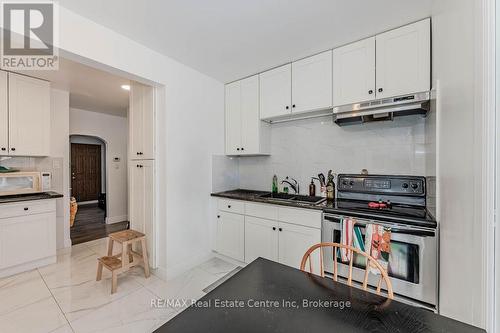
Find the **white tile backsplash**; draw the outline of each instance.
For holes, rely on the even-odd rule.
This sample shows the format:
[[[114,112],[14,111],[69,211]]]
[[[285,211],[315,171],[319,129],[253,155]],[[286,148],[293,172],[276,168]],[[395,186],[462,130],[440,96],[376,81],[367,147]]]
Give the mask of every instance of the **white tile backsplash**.
[[[239,177],[239,188],[270,190],[272,175],[277,174],[280,180],[287,176],[297,179],[301,186],[301,193],[308,193],[308,185],[312,176],[316,176],[321,172],[325,174],[331,169],[336,173],[358,173],[365,168],[372,174],[395,174],[426,175],[426,162],[427,148],[425,132],[425,119],[420,116],[410,116],[388,121],[341,127],[333,123],[331,118],[327,117],[282,123],[272,125],[272,131],[271,156],[259,157],[240,157],[238,165]]]

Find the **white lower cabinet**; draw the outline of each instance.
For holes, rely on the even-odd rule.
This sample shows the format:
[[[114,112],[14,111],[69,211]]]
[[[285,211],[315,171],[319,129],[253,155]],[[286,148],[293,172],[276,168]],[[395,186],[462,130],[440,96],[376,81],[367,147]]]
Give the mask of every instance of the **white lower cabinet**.
[[[278,261],[278,239],[279,235],[278,226],[278,222],[275,221],[262,219],[249,216],[245,216],[245,262],[249,263],[261,256],[262,257],[274,261]]]
[[[5,213],[0,214],[0,277],[7,276],[38,267],[55,261],[56,251],[56,207],[55,200],[44,200],[40,201],[8,204],[0,205],[0,211]]]
[[[231,258],[248,263],[260,257],[281,263],[292,267],[299,268],[304,253],[313,245],[321,242],[321,211],[293,208],[275,205],[257,203],[226,199],[220,199],[217,223],[216,251]],[[313,258],[313,268],[319,268],[319,255]],[[231,213],[225,210],[229,207],[239,207],[238,213]],[[244,212],[240,211],[244,207]]]
[[[244,261],[244,236],[245,232],[244,227],[244,215],[220,211],[217,217],[217,228],[216,251],[227,256],[240,261]]]

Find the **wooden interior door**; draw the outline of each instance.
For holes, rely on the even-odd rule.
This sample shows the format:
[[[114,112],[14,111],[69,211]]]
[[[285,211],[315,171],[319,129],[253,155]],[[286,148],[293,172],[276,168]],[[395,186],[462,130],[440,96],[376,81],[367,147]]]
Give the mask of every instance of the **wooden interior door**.
[[[101,145],[81,144],[71,143],[71,150],[72,194],[78,202],[97,200],[101,190]]]

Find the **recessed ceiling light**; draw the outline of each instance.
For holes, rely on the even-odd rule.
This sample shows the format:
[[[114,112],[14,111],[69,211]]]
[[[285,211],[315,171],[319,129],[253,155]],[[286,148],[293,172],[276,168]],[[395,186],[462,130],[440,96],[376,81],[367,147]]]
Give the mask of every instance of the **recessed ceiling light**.
[[[121,88],[125,90],[130,91],[130,85],[124,84],[126,85],[121,85]]]

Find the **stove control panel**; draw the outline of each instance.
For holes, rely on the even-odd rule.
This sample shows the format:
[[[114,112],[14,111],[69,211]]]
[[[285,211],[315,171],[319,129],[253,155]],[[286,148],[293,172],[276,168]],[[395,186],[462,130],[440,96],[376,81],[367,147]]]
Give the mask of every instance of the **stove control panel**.
[[[425,177],[405,176],[393,176],[371,175],[356,175],[340,174],[338,177],[338,191],[344,192],[375,193],[399,195],[425,196],[426,192],[426,182]]]

